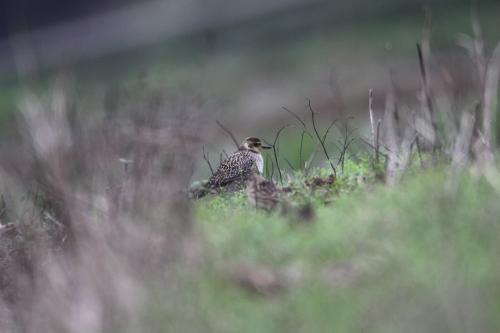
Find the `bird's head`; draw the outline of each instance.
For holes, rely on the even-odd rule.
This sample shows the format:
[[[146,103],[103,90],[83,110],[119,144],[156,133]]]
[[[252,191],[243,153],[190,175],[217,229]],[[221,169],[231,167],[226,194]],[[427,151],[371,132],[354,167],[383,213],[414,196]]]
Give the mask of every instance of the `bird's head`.
[[[263,143],[260,138],[252,137],[247,137],[242,143],[239,148],[241,150],[248,150],[257,153],[261,153],[262,148],[263,149],[268,149],[272,148],[271,146],[264,144]]]

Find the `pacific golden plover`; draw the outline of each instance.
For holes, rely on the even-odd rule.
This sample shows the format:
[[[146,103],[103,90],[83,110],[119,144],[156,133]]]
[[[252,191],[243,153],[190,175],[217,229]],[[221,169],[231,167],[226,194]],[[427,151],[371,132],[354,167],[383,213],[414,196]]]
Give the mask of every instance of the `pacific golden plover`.
[[[209,180],[208,185],[208,189],[215,189],[224,188],[232,192],[245,186],[247,181],[255,174],[263,174],[264,162],[261,152],[262,149],[269,149],[272,147],[262,143],[262,142],[259,138],[249,137],[244,140],[237,151],[232,154],[222,162],[216,171]]]
[[[263,209],[267,211],[274,210],[282,201],[282,191],[270,180],[266,179],[260,175],[254,174],[250,179],[247,184],[247,195],[248,199],[253,206],[259,209]]]

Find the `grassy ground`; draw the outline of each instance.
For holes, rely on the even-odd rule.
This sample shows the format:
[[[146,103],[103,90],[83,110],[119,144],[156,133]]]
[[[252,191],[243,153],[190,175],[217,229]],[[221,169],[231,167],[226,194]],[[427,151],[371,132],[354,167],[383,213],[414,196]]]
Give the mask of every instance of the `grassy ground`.
[[[163,325],[176,331],[231,332],[492,332],[500,330],[500,321],[497,315],[500,308],[500,270],[497,263],[500,252],[498,216],[500,216],[499,195],[488,183],[465,172],[452,181],[445,170],[426,171],[408,177],[401,184],[393,188],[376,184],[365,166],[350,164],[334,186],[311,191],[303,187],[291,200],[297,203],[302,195],[312,198],[316,218],[309,223],[300,223],[297,219],[257,211],[247,203],[244,194],[206,199],[197,204],[197,216],[206,238],[209,261],[199,274],[185,274],[189,292],[182,294],[174,309],[182,314],[164,319]],[[164,316],[165,302],[160,300],[150,315]],[[360,176],[366,176],[360,186]]]

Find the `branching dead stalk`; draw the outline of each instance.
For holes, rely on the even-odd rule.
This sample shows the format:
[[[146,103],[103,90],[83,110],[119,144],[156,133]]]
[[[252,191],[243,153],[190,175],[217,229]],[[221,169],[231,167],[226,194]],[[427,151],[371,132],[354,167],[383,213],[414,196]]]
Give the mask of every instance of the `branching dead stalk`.
[[[306,129],[306,125],[305,123],[296,113],[285,107],[282,107],[282,109],[289,113],[293,117],[301,124],[304,129]]]
[[[344,170],[345,160],[345,156],[347,152],[349,147],[355,140],[354,138],[347,140],[347,135],[344,139],[344,141],[342,144],[341,155],[340,153],[339,159],[337,163],[337,167],[340,164],[342,172],[343,174]]]
[[[420,71],[422,82],[424,95],[427,106],[432,115],[433,110],[432,106],[432,102],[430,98],[430,89],[428,83],[427,73],[424,59],[422,49],[420,43],[416,44],[417,49],[419,64]]]
[[[332,169],[334,177],[338,176],[337,175],[337,172],[335,167],[330,157],[323,141],[317,129],[316,123],[315,120],[315,113],[312,107],[310,98],[309,100],[308,98],[308,107],[311,114],[311,117],[313,129],[320,144],[323,150],[323,152],[327,159]]]
[[[342,172],[343,173],[344,172],[345,156],[347,152],[349,147],[355,140],[355,138],[351,138],[351,134],[356,130],[354,129],[350,131],[349,130],[347,123],[345,126],[345,132],[343,140],[339,142],[341,146],[340,149],[340,155],[336,165],[339,166],[340,164]]]
[[[284,125],[277,131],[273,144],[271,145],[273,150],[273,154],[275,159],[276,165],[278,171],[280,182],[283,186],[283,182],[282,173],[279,165],[278,158],[278,153],[277,148],[276,146],[280,135],[282,131],[286,128],[290,126],[291,125]]]
[[[335,124],[337,121],[337,119],[333,120],[325,132],[322,138],[322,142],[324,143],[325,142],[328,135],[331,129]]]
[[[365,138],[361,136],[360,135],[359,140],[368,146],[369,148],[374,149],[376,148],[372,145],[372,144],[368,138]],[[380,155],[387,159],[388,157],[388,155],[379,151],[379,155]],[[391,150],[386,147],[385,148],[382,144],[381,147],[383,147],[389,152],[391,152]]]
[[[314,138],[313,137],[309,131],[308,132],[306,124],[301,118],[301,117],[296,114],[296,113],[285,107],[281,108],[286,111],[300,123],[302,128],[300,143],[299,148],[299,158],[300,168],[302,168],[303,162],[303,147],[304,137],[306,134],[312,139]],[[334,124],[333,122],[332,125]]]

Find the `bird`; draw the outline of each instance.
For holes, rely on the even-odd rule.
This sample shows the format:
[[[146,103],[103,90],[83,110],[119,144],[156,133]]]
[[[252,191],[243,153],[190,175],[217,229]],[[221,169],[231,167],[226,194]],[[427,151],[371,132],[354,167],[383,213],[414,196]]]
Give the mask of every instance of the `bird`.
[[[248,137],[243,140],[237,151],[233,153],[224,160],[210,178],[206,187],[210,190],[219,190],[223,188],[229,191],[233,191],[244,188],[252,176],[256,174],[262,174],[264,167],[264,160],[262,156],[262,150],[272,148],[272,147],[263,143],[261,139],[254,137]]]
[[[251,205],[258,209],[262,209],[266,211],[271,211],[277,208],[279,204],[283,203],[282,195],[282,191],[271,181],[273,180],[268,180],[262,176],[258,174],[253,174],[247,183],[247,197]]]

